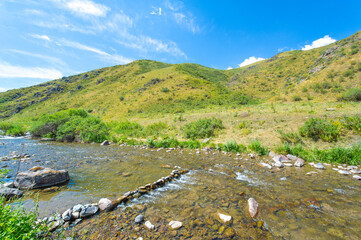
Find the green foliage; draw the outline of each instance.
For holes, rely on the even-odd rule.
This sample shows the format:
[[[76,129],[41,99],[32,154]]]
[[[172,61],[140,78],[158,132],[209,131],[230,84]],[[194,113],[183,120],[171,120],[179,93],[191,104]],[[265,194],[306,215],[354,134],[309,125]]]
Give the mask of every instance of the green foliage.
[[[90,142],[99,142],[103,141],[108,137],[109,133],[109,129],[100,118],[93,116],[89,115],[85,110],[79,109],[70,109],[51,114],[47,114],[40,117],[32,126],[30,130],[31,134],[36,137],[48,137],[55,138],[60,141],[66,141],[71,142],[75,140],[79,141]]]
[[[0,122],[0,131],[3,131],[5,135],[12,136],[21,136],[25,135],[26,131],[25,127],[18,124],[17,124],[10,122]]]
[[[347,129],[352,130],[359,134],[361,134],[361,115],[357,115],[353,116],[344,116],[342,119],[342,125],[347,128]]]
[[[315,141],[319,140],[320,139],[327,142],[332,142],[337,141],[341,137],[342,131],[342,127],[339,121],[329,121],[325,119],[314,118],[310,118],[312,119],[306,121],[305,123],[299,130],[300,135],[304,137],[311,138]]]
[[[357,102],[361,101],[361,88],[352,88],[350,89],[346,92],[343,94],[341,98],[339,98],[339,100],[344,101],[353,101]]]
[[[251,144],[247,147],[251,150],[257,153],[261,156],[266,155],[270,152],[269,151],[265,146],[264,148],[258,140],[254,140],[256,141],[251,142]]]
[[[285,132],[281,130],[276,131],[280,134],[280,139],[283,143],[284,142],[292,144],[302,144],[303,142],[301,136],[296,132]]]
[[[32,210],[28,212],[21,206],[14,206],[7,204],[4,198],[0,197],[0,239],[9,240],[21,239],[25,240],[32,239],[40,239],[41,234],[47,231],[48,227],[42,224],[36,225],[34,224],[37,219],[38,213],[37,209]]]
[[[361,165],[361,144],[355,145],[351,147],[347,148],[339,147],[335,147],[328,149],[316,149],[318,148],[308,150],[303,148],[301,145],[291,145],[286,143],[283,145],[278,147],[277,150],[278,152],[286,154],[291,154],[299,157],[305,160],[310,161],[323,162],[344,164],[357,165]]]
[[[178,147],[183,148],[196,149],[201,147],[201,143],[200,142],[195,140],[191,141],[178,141],[177,139],[171,138],[164,138],[158,141],[154,139],[147,139],[146,144],[148,147],[155,148],[176,148]]]
[[[199,138],[205,138],[215,136],[219,130],[224,129],[223,125],[222,120],[214,118],[211,118],[207,119],[203,119],[197,120],[185,125],[182,129],[183,133],[186,138],[194,139]]]
[[[218,149],[222,151],[231,152],[237,153],[244,152],[248,149],[243,145],[242,144],[238,145],[236,141],[229,141],[225,143],[227,144],[222,144],[218,146]]]
[[[299,95],[295,95],[294,97],[293,95],[293,101],[301,101],[302,99]]]
[[[108,125],[111,130],[113,134],[120,135],[124,137],[136,137],[140,138],[141,137],[158,136],[162,135],[168,128],[167,124],[162,122],[154,123],[145,127],[144,127],[137,123],[128,121],[123,121],[125,122],[113,122]]]
[[[170,91],[167,87],[163,87],[161,90],[161,92],[168,93]]]

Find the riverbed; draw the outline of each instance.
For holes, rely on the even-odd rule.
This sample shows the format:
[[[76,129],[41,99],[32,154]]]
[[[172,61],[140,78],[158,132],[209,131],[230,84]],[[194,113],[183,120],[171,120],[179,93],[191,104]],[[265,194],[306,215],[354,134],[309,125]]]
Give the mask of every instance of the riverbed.
[[[27,193],[23,205],[30,209],[34,204],[34,198],[38,198],[40,217],[62,212],[78,203],[94,203],[105,197],[111,199],[165,176],[178,167],[190,170],[187,174],[161,188],[119,207],[111,213],[103,213],[80,223],[68,232],[76,231],[87,239],[129,239],[141,237],[145,239],[153,238],[166,239],[220,239],[225,238],[244,239],[361,239],[361,181],[355,181],[352,177],[339,174],[332,170],[330,166],[323,170],[318,170],[307,164],[303,168],[287,167],[277,170],[270,170],[259,165],[259,161],[267,161],[269,157],[252,159],[246,154],[223,153],[216,151],[149,149],[118,145],[104,146],[97,144],[88,144],[45,142],[21,138],[0,139],[0,157],[7,155],[13,151],[27,153],[32,157],[20,163],[20,171],[24,171],[34,166],[43,166],[55,169],[65,169],[69,171],[71,181],[66,185],[60,187],[56,192],[31,191]],[[12,181],[17,168],[17,160],[2,161],[0,167],[11,170],[6,181]],[[250,217],[247,206],[247,200],[252,197],[259,203],[260,213],[254,218]],[[132,222],[137,214],[141,214],[155,226],[155,230],[150,230],[141,225],[136,225]],[[172,231],[166,225],[172,220],[182,221],[183,225],[180,229]],[[218,217],[217,212],[232,216],[232,223],[223,223]],[[311,171],[319,172],[312,175],[305,175]]]

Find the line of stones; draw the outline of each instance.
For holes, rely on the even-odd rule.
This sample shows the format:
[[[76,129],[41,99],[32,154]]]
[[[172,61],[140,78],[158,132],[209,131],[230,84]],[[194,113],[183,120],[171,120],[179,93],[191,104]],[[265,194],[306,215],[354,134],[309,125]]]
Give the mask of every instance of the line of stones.
[[[52,216],[48,218],[40,219],[37,220],[36,224],[45,223],[50,227],[50,231],[55,231],[58,227],[63,226],[63,228],[71,227],[79,223],[83,218],[87,218],[101,211],[107,212],[112,210],[116,208],[119,204],[126,203],[134,198],[138,198],[143,195],[151,191],[164,186],[168,183],[184,174],[188,173],[188,170],[173,170],[169,175],[160,179],[155,182],[142,186],[135,190],[127,192],[122,196],[112,201],[106,198],[102,198],[98,203],[82,205],[83,204],[78,204],[67,210],[61,215]]]

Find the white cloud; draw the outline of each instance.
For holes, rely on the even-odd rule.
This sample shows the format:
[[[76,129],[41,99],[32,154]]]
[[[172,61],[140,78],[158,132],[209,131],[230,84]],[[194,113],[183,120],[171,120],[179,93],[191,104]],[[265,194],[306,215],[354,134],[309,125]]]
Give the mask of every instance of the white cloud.
[[[322,38],[318,39],[314,41],[313,41],[311,45],[306,45],[301,49],[305,51],[308,50],[324,46],[328,45],[332,43],[336,42],[336,40],[331,38],[329,35],[327,35]]]
[[[63,66],[67,66],[67,64],[65,62],[58,58],[50,56],[43,55],[41,54],[33,53],[25,51],[14,49],[10,49],[10,51],[15,53],[27,56],[38,58],[48,62],[50,62],[54,64]]]
[[[123,56],[114,54],[113,55],[99,49],[89,46],[76,42],[63,39],[58,44],[61,46],[65,46],[91,52],[101,55],[103,58],[104,59],[111,62],[119,64],[124,64],[128,63],[132,61],[132,59],[127,58]]]
[[[162,8],[158,8],[152,7],[153,9],[151,13],[149,14],[153,15],[157,15],[161,16],[162,14]]]
[[[253,56],[249,58],[244,60],[240,65],[239,63],[239,67],[241,67],[252,64],[259,61],[265,60],[266,59],[259,57],[257,58]]]
[[[29,35],[32,37],[38,39],[49,41],[51,41],[49,37],[46,35],[32,34]]]
[[[184,26],[189,30],[194,33],[199,32],[199,26],[195,23],[195,19],[191,16],[186,16],[185,14],[181,13],[174,13],[173,15],[175,20],[177,24]]]
[[[110,8],[105,5],[96,3],[90,0],[53,0],[56,2],[60,3],[62,7],[74,13],[75,14],[82,16],[87,16],[104,17],[106,16],[108,11],[110,11]]]
[[[8,90],[8,89],[0,87],[0,92],[4,92]]]
[[[231,67],[229,67],[225,70],[230,70],[234,68]]]
[[[62,73],[55,69],[50,68],[32,67],[15,66],[5,62],[0,62],[0,77],[7,78],[28,78],[49,79],[57,79],[62,77]]]

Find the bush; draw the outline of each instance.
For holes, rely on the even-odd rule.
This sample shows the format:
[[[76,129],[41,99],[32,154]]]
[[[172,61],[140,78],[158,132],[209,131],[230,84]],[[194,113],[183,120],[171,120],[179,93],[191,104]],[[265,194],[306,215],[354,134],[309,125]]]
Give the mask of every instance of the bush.
[[[284,142],[292,144],[302,144],[303,142],[301,137],[298,133],[294,132],[284,132],[280,130],[276,131],[280,134],[280,139],[283,143]]]
[[[239,145],[234,141],[230,141],[225,144],[219,145],[219,150],[228,152],[232,152],[237,153],[244,152],[246,151],[246,147],[245,146],[241,144]]]
[[[266,155],[269,153],[268,149],[262,146],[260,142],[257,140],[254,141],[247,147],[251,150],[257,153],[261,156]]]
[[[341,136],[342,132],[342,128],[340,122],[336,121],[328,121],[324,119],[315,118],[311,118],[311,119],[305,122],[305,123],[299,130],[300,135],[304,137],[311,138],[316,141],[320,139],[327,142],[333,142],[338,140]]]
[[[341,98],[339,98],[339,100],[344,101],[353,101],[357,102],[361,101],[361,88],[354,88],[350,89],[346,92],[343,94]]]
[[[45,225],[35,225],[35,220],[36,222],[38,216],[37,209],[27,212],[23,207],[19,206],[14,206],[7,204],[4,198],[0,197],[0,239],[8,240],[13,239],[40,239],[41,234],[49,228]]]
[[[361,115],[357,115],[353,116],[344,116],[342,120],[342,123],[344,127],[350,130],[354,130],[356,133],[361,134]]]
[[[0,122],[0,130],[3,131],[4,134],[10,136],[24,136],[26,132],[26,131],[25,127],[22,126],[14,123],[8,122]]]
[[[213,136],[215,136],[218,130],[224,129],[223,125],[222,120],[214,118],[210,118],[212,119],[201,119],[190,123],[185,125],[182,129],[183,133],[186,138],[194,139],[199,138],[205,138]]]
[[[161,90],[161,92],[168,93],[170,91],[167,87],[163,87]]]
[[[294,97],[293,95],[293,101],[301,101],[302,99],[299,95],[295,95]]]
[[[40,137],[48,137],[55,138],[60,141],[66,141],[70,142],[75,140],[79,141],[90,142],[101,142],[108,138],[109,134],[109,130],[102,120],[97,117],[89,115],[86,111],[79,109],[70,109],[51,114],[47,114],[40,117],[38,121],[33,124],[30,131],[33,136]]]

